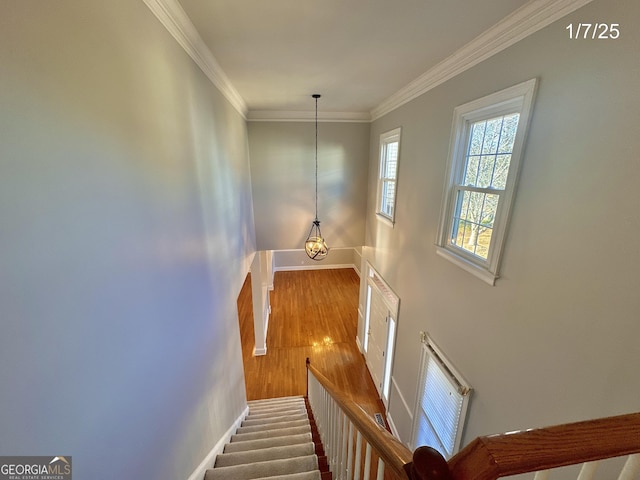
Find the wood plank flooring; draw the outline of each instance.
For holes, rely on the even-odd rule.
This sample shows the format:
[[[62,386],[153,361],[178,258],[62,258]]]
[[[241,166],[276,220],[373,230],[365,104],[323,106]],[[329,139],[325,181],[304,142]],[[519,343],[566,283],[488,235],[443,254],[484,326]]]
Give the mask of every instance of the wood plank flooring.
[[[355,341],[357,325],[357,312],[359,285],[359,276],[351,269],[277,272],[274,278],[274,290],[270,292],[272,308],[267,335],[267,355],[253,357],[254,339],[250,275],[248,275],[238,299],[238,306],[247,396],[248,400],[294,395],[304,395],[306,391],[306,358],[366,411],[371,414],[378,412],[384,414],[384,409]]]

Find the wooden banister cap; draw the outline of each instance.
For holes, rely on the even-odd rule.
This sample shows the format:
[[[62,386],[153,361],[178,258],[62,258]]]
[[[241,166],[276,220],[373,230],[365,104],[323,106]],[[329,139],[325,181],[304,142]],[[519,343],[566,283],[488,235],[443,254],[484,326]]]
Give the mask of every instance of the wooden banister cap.
[[[427,446],[421,446],[414,451],[413,456],[413,460],[409,477],[413,480],[451,480],[452,478],[447,462],[441,454],[436,450]]]

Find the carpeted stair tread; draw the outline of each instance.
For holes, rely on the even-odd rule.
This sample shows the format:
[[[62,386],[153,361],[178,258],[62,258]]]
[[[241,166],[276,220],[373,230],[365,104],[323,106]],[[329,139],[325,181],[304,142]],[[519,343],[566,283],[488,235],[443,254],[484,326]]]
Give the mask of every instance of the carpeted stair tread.
[[[304,408],[305,404],[302,402],[297,402],[293,403],[271,404],[260,405],[258,404],[249,406],[249,412],[264,411],[269,411],[284,410],[291,409],[289,410]]]
[[[301,420],[308,420],[308,413],[298,413],[293,415],[275,416],[268,417],[262,418],[254,418],[249,416],[242,422],[241,427],[255,426],[260,425],[265,425],[269,424],[287,422]]]
[[[305,444],[279,446],[250,451],[231,453],[226,453],[217,455],[215,463],[215,467],[222,467],[245,464],[249,463],[291,458],[312,455],[315,451],[315,446],[313,442],[303,443]]]
[[[249,406],[254,405],[259,405],[279,403],[303,402],[304,402],[304,396],[290,396],[288,397],[277,397],[265,399],[251,400],[247,402]]]
[[[305,472],[316,470],[318,469],[318,462],[315,454],[306,456],[289,459],[274,460],[234,466],[222,467],[217,467],[206,471],[205,480],[246,480]]]
[[[255,420],[274,417],[308,414],[307,410],[304,408],[298,408],[294,409],[286,409],[280,410],[280,409],[272,411],[260,411],[253,413],[250,411],[248,415],[245,418],[245,420]]]
[[[322,447],[317,444],[311,420],[313,416],[308,410],[304,397],[296,396],[253,401],[248,402],[248,414],[224,448],[224,453],[217,455],[214,468],[206,471],[204,480],[330,480],[326,458],[316,456],[324,453]]]
[[[255,405],[249,406],[249,412],[253,413],[262,412],[273,412],[281,410],[292,410],[301,409],[305,407],[304,403],[286,403],[282,404]]]
[[[294,474],[280,475],[268,477],[268,480],[322,480],[322,474],[318,471],[308,471],[310,472],[296,473]]]
[[[244,426],[238,427],[236,433],[241,434],[257,432],[268,430],[274,430],[304,426],[309,424],[308,418],[306,418],[301,420],[277,422],[265,424],[250,426]]]
[[[224,453],[230,453],[261,449],[265,448],[290,445],[295,445],[312,441],[312,436],[310,432],[301,434],[282,436],[261,439],[242,441],[238,441],[226,444],[224,448]]]
[[[231,442],[262,439],[281,436],[302,434],[303,433],[311,432],[311,428],[309,425],[286,428],[247,433],[235,434],[231,436]]]

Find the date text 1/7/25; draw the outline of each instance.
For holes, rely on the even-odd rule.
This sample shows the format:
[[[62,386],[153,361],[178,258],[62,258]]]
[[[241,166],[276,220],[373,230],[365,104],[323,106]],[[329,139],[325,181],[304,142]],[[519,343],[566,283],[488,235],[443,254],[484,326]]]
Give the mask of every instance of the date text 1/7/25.
[[[569,24],[566,28],[569,32],[569,39],[616,39],[620,37],[620,23],[578,23],[576,24]]]

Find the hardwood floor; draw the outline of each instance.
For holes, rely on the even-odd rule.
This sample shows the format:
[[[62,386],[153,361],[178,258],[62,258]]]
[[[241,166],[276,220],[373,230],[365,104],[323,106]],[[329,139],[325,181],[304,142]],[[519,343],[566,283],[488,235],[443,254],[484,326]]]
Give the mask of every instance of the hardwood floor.
[[[250,274],[246,279],[238,300],[238,305],[247,397],[248,400],[294,395],[304,395],[306,391],[306,358],[366,411],[371,414],[378,412],[384,414],[384,408],[355,341],[356,336],[359,277],[352,269],[277,272],[274,278],[274,289],[271,293],[271,314],[269,322],[267,341],[267,355],[253,357],[254,339]]]

